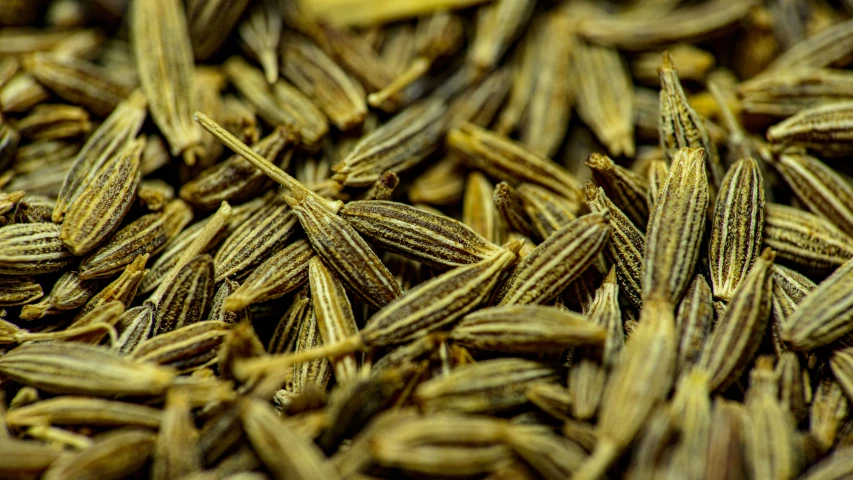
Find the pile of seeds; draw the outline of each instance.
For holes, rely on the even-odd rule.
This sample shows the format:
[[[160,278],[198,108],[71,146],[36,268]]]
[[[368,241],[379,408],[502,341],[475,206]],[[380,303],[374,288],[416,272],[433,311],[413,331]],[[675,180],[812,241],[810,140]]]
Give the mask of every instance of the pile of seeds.
[[[853,469],[853,212],[853,72],[853,3],[818,0],[587,1],[579,0],[0,0],[0,263],[0,478],[353,479],[460,477],[495,479],[740,479],[848,479]]]

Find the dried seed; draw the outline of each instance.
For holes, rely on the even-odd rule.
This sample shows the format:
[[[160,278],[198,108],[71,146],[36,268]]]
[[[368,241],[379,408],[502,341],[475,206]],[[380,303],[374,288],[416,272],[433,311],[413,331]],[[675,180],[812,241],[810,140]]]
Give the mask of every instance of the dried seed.
[[[38,303],[24,306],[20,318],[26,320],[34,320],[59,313],[63,311],[71,310],[84,306],[89,299],[100,291],[101,282],[81,280],[77,271],[71,271],[62,274],[55,282],[50,293]]]
[[[452,267],[470,264],[489,258],[498,251],[498,247],[481,237],[462,223],[445,216],[434,215],[416,208],[401,203],[385,201],[349,201],[338,213],[359,231],[386,249],[420,262],[442,268]]]
[[[810,37],[802,40],[780,55],[767,67],[766,71],[775,73],[787,70],[810,70],[828,66],[841,59],[847,55],[853,47],[853,22],[843,21],[824,29]]]
[[[433,205],[444,205],[456,203],[463,195],[465,188],[465,178],[463,166],[458,158],[454,155],[448,155],[435,162],[413,181],[408,192],[408,198],[411,203],[425,203]]]
[[[644,302],[651,298],[661,298],[675,305],[681,297],[692,277],[703,235],[709,198],[708,184],[705,171],[706,155],[704,149],[682,148],[676,152],[666,181],[660,190],[649,220],[644,254],[642,295]]]
[[[70,342],[36,343],[19,346],[0,358],[0,373],[24,384],[33,386],[47,392],[61,394],[74,394],[111,397],[117,395],[140,396],[161,395],[171,383],[175,375],[171,369],[150,365],[138,364],[125,359],[100,347]]]
[[[573,79],[577,86],[578,114],[607,148],[611,155],[633,157],[635,150],[633,131],[633,91],[629,74],[617,50],[611,47],[601,46],[580,41],[576,44],[572,53]]]
[[[821,161],[802,152],[791,151],[780,155],[774,166],[801,201],[814,213],[826,219],[849,235],[853,235],[853,211],[848,205],[853,204],[853,189],[845,179]]]
[[[129,359],[141,364],[155,364],[169,366],[181,372],[190,371],[216,363],[219,349],[229,332],[231,325],[223,322],[207,321],[199,321],[152,337],[139,343],[137,347],[128,355]]]
[[[252,67],[240,57],[231,57],[225,62],[224,69],[234,86],[257,111],[264,120],[272,125],[287,125],[298,131],[301,141],[309,147],[316,146],[328,131],[328,121],[321,111],[306,97],[290,84],[282,80],[267,83],[261,72]],[[276,59],[276,69],[278,64]]]
[[[846,293],[850,275],[853,270],[853,261],[847,261],[831,275],[820,283],[815,290],[808,294],[790,316],[782,329],[782,339],[793,350],[811,350],[830,343],[842,337],[853,329],[853,313],[850,296]]]
[[[225,41],[228,34],[240,19],[249,2],[248,0],[220,0],[216,1],[196,0],[189,0],[187,4],[187,23],[193,51],[197,60],[205,60],[214,54]]]
[[[0,475],[9,478],[37,478],[55,462],[63,454],[62,450],[41,442],[28,440],[27,441],[8,438],[3,438],[0,442],[0,452],[5,460],[0,463]]]
[[[73,255],[65,248],[60,239],[60,226],[49,223],[31,223],[27,224],[14,224],[0,227],[0,274],[13,275],[26,275],[50,273],[61,271],[73,261]]]
[[[28,115],[16,123],[16,127],[22,138],[34,141],[73,138],[84,136],[91,128],[88,111],[76,106],[53,104],[45,104],[34,107]]]
[[[842,422],[847,416],[849,409],[849,403],[841,386],[830,375],[825,375],[818,381],[810,407],[809,416],[809,436],[816,440],[820,448],[825,452],[829,451],[834,444],[840,430]]]
[[[677,345],[674,328],[674,317],[671,303],[666,299],[657,299],[653,297],[644,301],[639,324],[630,337],[621,360],[609,376],[599,411],[597,430],[598,441],[592,455],[574,472],[573,479],[590,479],[599,478],[622,451],[631,443],[653,411],[667,396],[672,384],[676,365]],[[655,362],[649,362],[648,358],[656,358]]]
[[[699,361],[707,342],[714,319],[714,309],[712,293],[703,275],[696,275],[679,304],[676,316],[676,330],[679,341],[678,346],[677,371],[680,375],[686,372]]]
[[[153,179],[151,180],[141,180],[137,188],[136,195],[139,203],[150,211],[160,211],[169,202],[175,199],[175,191],[173,187],[164,181],[159,179]]]
[[[809,69],[780,70],[772,75],[759,75],[740,84],[737,89],[743,111],[750,114],[790,117],[800,111],[828,103],[852,100],[849,89],[853,84],[853,76],[847,70],[825,69]]]
[[[552,433],[549,429],[538,426],[524,427],[513,426],[507,432],[507,444],[545,479],[554,480],[568,478],[577,468],[587,455],[586,451],[578,444],[564,437]]]
[[[18,276],[10,277],[0,276],[0,307],[4,307],[22,305],[33,302],[41,298],[44,294],[41,286],[32,277],[26,276]]]
[[[57,223],[62,220],[69,207],[90,183],[101,169],[102,165],[122,150],[131,139],[135,138],[143,123],[147,113],[145,96],[139,91],[135,91],[129,95],[95,131],[80,150],[75,158],[71,169],[67,174],[60,190],[53,213],[53,220]]]
[[[152,297],[157,297],[156,310],[154,320],[153,335],[156,336],[202,320],[214,294],[214,263],[210,255],[203,254],[196,256],[178,269],[173,278],[168,279],[161,284],[162,294],[154,293]]]
[[[250,199],[257,193],[266,189],[271,184],[263,173],[238,155],[233,155],[226,160],[206,169],[193,179],[183,184],[179,193],[181,198],[201,208],[209,209],[217,206],[223,201],[236,203]],[[274,161],[281,156],[279,164],[286,168],[289,163],[295,138],[293,132],[286,129],[278,128],[269,135],[252,146],[255,152]]]
[[[591,265],[604,246],[609,234],[608,213],[595,213],[580,217],[551,235],[548,239],[538,246],[517,265],[509,277],[504,282],[498,295],[500,305],[527,304],[539,304],[547,302],[557,295]]]
[[[581,193],[577,182],[568,172],[546,157],[541,156],[502,136],[489,132],[469,123],[448,132],[447,140],[452,152],[456,153],[473,167],[482,170],[489,175],[500,179],[514,182],[523,181],[541,185],[552,190],[570,200],[580,201]]]
[[[716,203],[710,241],[708,249],[710,276],[715,298],[729,301],[738,285],[747,274],[758,256],[762,238],[764,215],[764,189],[762,176],[755,159],[748,157],[735,162],[722,181]]]
[[[817,287],[815,283],[800,273],[779,265],[774,265],[772,273],[773,277],[772,298],[772,311],[774,322],[772,326],[773,336],[776,342],[775,346],[781,346],[779,336],[783,327],[787,324],[788,319],[807,295]]]
[[[495,188],[493,198],[495,207],[500,215],[503,222],[508,227],[509,233],[517,233],[528,236],[532,236],[534,228],[527,216],[526,212],[522,205],[521,201],[516,190],[506,182],[500,182]]]
[[[803,266],[825,270],[834,268],[846,262],[849,258],[853,258],[853,239],[837,228],[828,220],[798,209],[778,204],[768,203],[765,208],[764,244],[778,252],[779,257]]]
[[[147,462],[154,449],[155,435],[148,431],[123,428],[96,436],[93,445],[67,458],[63,458],[53,463],[42,478],[53,480],[91,478],[112,479],[124,478],[142,469]]]
[[[38,81],[53,91],[62,98],[71,103],[82,106],[99,116],[106,117],[132,92],[132,86],[118,82],[103,68],[87,61],[67,56],[61,56],[54,53],[36,53],[29,57],[25,57],[23,61],[26,71],[33,75]]]
[[[601,346],[605,339],[605,330],[577,314],[550,307],[528,305],[485,308],[467,315],[453,328],[449,338],[453,341],[464,346],[480,350],[513,353],[542,353],[552,351],[559,352],[568,347],[591,346]]]
[[[582,420],[592,419],[600,404],[610,370],[619,363],[625,343],[625,336],[618,301],[619,288],[612,269],[600,287],[595,291],[595,298],[586,314],[589,322],[602,328],[606,334],[602,348],[586,348],[573,350],[571,358],[572,364],[568,376],[568,393],[572,399],[571,410],[573,417]]]
[[[667,48],[673,59],[673,63],[678,66],[680,78],[687,81],[703,82],[707,74],[714,69],[716,61],[714,55],[708,52],[688,43],[680,43]],[[631,60],[631,70],[634,78],[641,83],[654,86],[659,84],[658,72],[663,52],[659,51],[640,52]]]
[[[36,80],[33,76],[23,72],[18,72],[7,82],[0,89],[0,110],[6,113],[19,112],[25,112],[50,98],[50,92]]]
[[[285,34],[282,39],[281,48],[281,73],[306,95],[314,101],[340,130],[348,130],[361,124],[365,118],[367,111],[364,89],[338,67],[323,51],[305,39],[293,34]]]
[[[558,10],[546,15],[537,29],[531,31],[532,38],[528,41],[536,45],[536,69],[539,73],[532,77],[528,96],[525,120],[521,127],[520,138],[522,143],[538,154],[550,157],[556,153],[565,136],[571,115],[572,103],[577,99],[580,107],[587,108],[591,104],[585,104],[584,94],[591,95],[595,92],[585,91],[584,78],[580,76],[573,76],[573,63],[583,58],[578,50],[583,45],[578,45],[574,36],[574,21],[564,12]],[[584,114],[592,114],[592,110],[585,110]],[[614,82],[615,78],[609,78],[609,82]]]
[[[552,368],[537,362],[513,358],[487,360],[459,367],[446,376],[426,381],[418,386],[415,393],[415,401],[428,412],[452,411],[470,413],[491,413],[503,411],[522,405],[527,402],[526,393],[527,389],[532,383],[549,381],[558,373]]]
[[[532,229],[540,239],[545,240],[558,230],[576,219],[576,214],[580,209],[580,205],[537,185],[522,182],[515,190],[517,199],[529,222]]]
[[[500,0],[478,8],[476,15],[476,34],[469,48],[467,62],[480,72],[486,72],[491,71],[531,17],[535,5],[535,1],[525,0],[520,1]]]
[[[659,72],[661,82],[659,131],[660,145],[669,161],[675,162],[675,157],[679,150],[687,147],[695,149],[702,147],[705,151],[705,162],[707,181],[714,189],[719,188],[724,175],[724,170],[715,144],[711,138],[705,120],[690,104],[683,89],[670,55],[665,52],[663,58],[663,64]]]
[[[595,213],[609,214],[610,239],[604,252],[605,256],[615,267],[621,291],[635,307],[640,308],[642,304],[641,292],[642,288],[643,257],[645,249],[645,239],[643,234],[632,222],[605,194],[601,187],[596,188],[589,181],[586,186],[587,202],[591,211]]]
[[[135,200],[137,187],[141,179],[140,164],[140,157],[144,144],[144,140],[135,140],[128,143],[126,147],[111,159],[106,160],[96,175],[67,208],[60,236],[64,244],[76,255],[84,255],[96,247],[110,236],[119,226]]]
[[[267,259],[272,252],[280,251],[298,229],[296,216],[292,212],[290,206],[282,199],[278,198],[263,206],[234,230],[224,241],[214,257],[214,264],[217,282],[229,277],[234,277]]]
[[[240,417],[249,440],[263,462],[276,478],[291,478],[295,480],[304,480],[321,478],[333,480],[341,478],[316,445],[293,432],[264,401],[245,399],[239,405]]]
[[[142,280],[145,276],[147,272],[145,265],[149,257],[148,253],[137,256],[123,271],[120,276],[91,298],[76,316],[77,320],[97,308],[108,303],[117,301],[125,305],[130,305]]]
[[[496,116],[510,87],[510,76],[507,68],[499,68],[479,82],[462,92],[449,103],[447,123],[449,127],[456,127],[467,122],[483,127],[490,125]]]
[[[169,143],[172,155],[182,155],[187,165],[193,165],[201,142],[201,133],[192,118],[195,106],[194,64],[185,11],[177,0],[156,0],[133,4],[130,13],[130,36],[136,60],[140,84],[148,100],[152,117]]]
[[[104,278],[109,277],[121,271],[138,255],[147,253],[154,255],[162,251],[168,241],[180,232],[192,220],[192,211],[188,205],[179,199],[171,202],[161,211],[145,215],[125,226],[98,248],[92,252],[82,260],[79,271],[82,279]]]
[[[225,300],[225,311],[232,311],[244,308],[248,305],[278,298],[297,288],[307,280],[309,260],[316,255],[308,240],[298,240],[270,257],[253,270],[240,287]]]
[[[740,375],[754,356],[760,345],[760,339],[765,333],[770,310],[771,290],[772,282],[771,267],[775,255],[768,249],[763,252],[747,275],[735,290],[725,311],[718,320],[697,364],[701,368],[709,372],[709,385],[711,390],[722,390],[738,379]]]
[[[807,148],[827,156],[846,156],[851,150],[851,138],[847,131],[849,127],[850,112],[853,107],[853,102],[847,101],[815,106],[801,111],[794,115],[771,127],[767,131],[767,139],[777,148],[781,148],[791,145]]]
[[[347,186],[367,186],[377,180],[381,174],[387,171],[398,173],[411,168],[429,155],[437,148],[445,130],[445,117],[446,107],[441,99],[432,99],[411,106],[374,131],[363,137],[340,163],[332,167],[336,173],[332,178]]]
[[[462,222],[486,240],[495,244],[501,244],[503,235],[503,225],[492,200],[492,193],[493,187],[490,181],[482,174],[478,172],[471,172],[467,178],[463,203]]]
[[[118,339],[113,346],[114,350],[122,355],[126,355],[136,349],[137,346],[146,339],[151,336],[153,327],[155,306],[149,302],[144,302],[143,305],[126,310],[116,324],[116,331],[118,335]]]
[[[801,361],[801,355],[794,352],[781,352],[778,356],[778,362],[775,368],[779,386],[779,400],[782,407],[793,416],[794,420],[798,423],[804,420],[808,415],[808,398],[811,394],[811,386],[807,379],[808,374]]]
[[[697,40],[713,36],[728,29],[742,20],[755,4],[751,1],[715,0],[699,4],[686,6],[668,11],[664,14],[595,16],[583,20],[579,26],[580,34],[592,42],[633,50],[642,50],[678,42]]]
[[[598,185],[604,188],[607,195],[630,219],[632,223],[641,229],[645,228],[653,202],[650,202],[650,184],[643,176],[614,163],[608,156],[592,153],[585,161],[585,165],[592,170],[593,177]]]
[[[319,257],[313,257],[309,262],[309,277],[312,301],[319,330],[324,344],[334,344],[357,334],[358,330],[349,300],[344,289],[343,285],[336,275],[327,268]],[[354,353],[333,360],[336,382],[341,385],[354,380],[357,374],[358,365]]]

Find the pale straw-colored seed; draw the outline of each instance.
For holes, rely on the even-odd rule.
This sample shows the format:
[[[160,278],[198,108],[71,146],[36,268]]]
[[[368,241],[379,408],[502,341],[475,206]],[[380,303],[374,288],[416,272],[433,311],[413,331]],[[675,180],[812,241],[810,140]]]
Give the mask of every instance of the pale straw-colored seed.
[[[747,415],[745,425],[746,464],[753,478],[795,478],[802,468],[805,459],[800,457],[801,451],[795,446],[796,422],[789,412],[784,409],[778,398],[778,390],[771,357],[759,357],[754,368],[750,373],[750,386],[746,393],[746,407]]]
[[[633,440],[652,413],[666,398],[672,385],[676,366],[677,340],[675,335],[673,305],[666,299],[649,298],[644,303],[639,324],[630,336],[620,362],[609,376],[599,411],[597,430],[598,442],[592,454],[574,473],[574,479],[598,479]],[[651,363],[650,358],[656,359]]]
[[[175,189],[170,185],[164,181],[159,179],[153,179],[151,180],[141,180],[137,188],[136,195],[138,203],[142,205],[149,211],[160,211],[169,202],[175,199],[176,195]]]
[[[122,355],[126,355],[135,350],[138,345],[151,336],[154,322],[155,306],[149,302],[145,302],[140,306],[126,310],[115,324],[116,330],[118,337],[113,347],[114,351]]]
[[[690,478],[703,478],[707,465],[707,453],[709,446],[712,416],[712,408],[710,394],[707,385],[707,373],[693,370],[680,378],[668,412],[673,418],[675,426],[680,436],[680,440],[673,453],[672,470],[680,472]]]
[[[535,2],[528,0],[515,1],[507,0],[500,0],[478,8],[476,15],[476,34],[468,51],[467,61],[478,71],[491,71],[496,64],[525,26],[533,13]]]
[[[192,415],[190,402],[186,393],[179,388],[172,388],[167,394],[161,427],[154,446],[151,474],[152,480],[167,480],[184,476],[202,470],[201,453],[198,444],[198,435]]]
[[[558,352],[570,347],[591,346],[601,346],[605,340],[605,331],[601,326],[592,323],[582,316],[568,311],[563,311],[553,307],[527,305],[484,308],[465,316],[451,331],[449,339],[454,342],[463,346],[479,350],[512,353],[542,353],[551,351]]]
[[[768,249],[762,253],[749,273],[735,290],[728,305],[714,327],[713,331],[703,350],[697,366],[709,373],[709,386],[711,390],[723,390],[733,382],[737,380],[754,356],[760,345],[760,340],[765,334],[771,306],[772,265],[775,255]]]
[[[694,45],[687,43],[679,43],[667,48],[673,59],[673,63],[678,66],[680,78],[684,80],[702,82],[709,72],[713,70],[717,61],[713,54]],[[631,70],[634,78],[640,83],[652,86],[659,85],[658,69],[661,65],[662,51],[649,51],[637,54],[631,61]]]
[[[51,393],[74,394],[111,397],[117,395],[149,396],[162,394],[173,381],[175,374],[173,370],[159,366],[139,364],[123,358],[100,347],[71,342],[31,344],[19,346],[0,358],[0,371],[4,376]]]
[[[798,69],[776,72],[772,75],[759,75],[738,85],[737,89],[743,111],[752,114],[786,117],[792,116],[802,110],[826,103],[851,100],[850,87],[853,83],[853,75],[847,70],[824,68],[817,69]]]
[[[549,157],[556,154],[567,132],[573,104],[577,100],[579,109],[594,106],[590,109],[582,112],[594,116],[596,98],[586,102],[584,95],[594,96],[598,92],[588,89],[595,80],[591,77],[598,71],[589,70],[593,75],[572,75],[578,66],[572,64],[578,61],[581,54],[578,50],[583,45],[579,45],[574,34],[575,23],[567,13],[558,9],[548,13],[529,33],[530,37],[527,41],[536,49],[536,74],[532,77],[525,116],[525,122],[521,123],[520,141],[536,153]],[[609,85],[618,84],[621,88],[624,84],[616,77],[610,77]],[[632,118],[629,114],[626,120],[630,128]],[[613,106],[619,102],[614,98]],[[602,71],[601,75],[611,75]],[[606,115],[606,111],[599,114]]]
[[[325,479],[334,480],[340,477],[331,464],[316,445],[292,431],[265,401],[246,398],[239,403],[240,418],[249,441],[264,464],[276,478],[288,478],[296,480]]]
[[[580,205],[538,185],[527,183],[521,183],[515,190],[515,195],[521,208],[525,215],[533,232],[539,239],[544,240],[557,231],[577,218],[577,214],[581,209]]]
[[[818,105],[801,111],[771,127],[767,131],[767,139],[772,143],[773,147],[781,149],[790,146],[808,148],[825,156],[837,157],[848,155],[853,147],[851,143],[853,139],[849,133],[853,109],[853,102],[845,101]]]
[[[91,425],[113,427],[128,426],[155,429],[159,428],[163,416],[160,409],[133,403],[79,396],[65,395],[44,400],[25,406],[10,410],[6,416],[6,422],[12,426],[41,425]]]
[[[502,221],[506,226],[510,233],[518,233],[527,236],[533,236],[534,228],[524,209],[518,194],[515,188],[505,181],[502,181],[495,186],[493,197],[493,203]]]
[[[279,78],[278,63],[278,46],[283,26],[282,10],[279,2],[265,0],[253,6],[239,27],[238,31],[243,49],[252,57],[256,58],[263,68],[266,80],[269,84],[273,84]]]
[[[237,90],[257,111],[264,120],[272,125],[289,125],[298,131],[302,143],[309,147],[316,146],[328,131],[328,121],[325,116],[309,99],[293,86],[276,76],[276,80],[268,84],[262,73],[251,66],[240,57],[231,57],[225,62],[224,69]],[[279,62],[276,60],[276,70]]]
[[[3,437],[0,441],[0,453],[4,460],[0,465],[0,475],[9,478],[37,478],[64,454],[62,450],[50,445],[34,440],[22,440]]]
[[[88,281],[80,279],[78,272],[70,271],[64,273],[57,279],[48,295],[38,302],[30,305],[25,305],[22,310],[20,318],[26,320],[36,320],[45,316],[57,314],[61,312],[78,308],[86,304],[100,289],[102,283],[98,281]]]
[[[42,104],[33,108],[27,116],[18,121],[15,125],[21,135],[22,139],[27,139],[32,141],[70,139],[81,137],[88,133],[92,126],[89,120],[89,113],[81,107],[61,104]]]
[[[548,239],[538,246],[517,265],[509,277],[504,282],[499,293],[499,305],[528,304],[542,304],[555,297],[591,265],[606,243],[610,230],[608,222],[609,213],[594,213],[580,217],[551,235]]]
[[[433,205],[444,205],[453,204],[463,197],[465,189],[465,177],[463,163],[454,155],[448,155],[435,162],[422,173],[415,178],[408,190],[408,198],[411,203],[425,203]]]
[[[472,172],[467,177],[463,202],[462,222],[488,241],[497,244],[501,244],[503,239],[503,225],[493,202],[492,197],[493,186],[486,176],[479,172]]]
[[[780,55],[767,67],[768,72],[774,72],[771,76],[785,71],[808,70],[825,67],[846,56],[853,47],[853,22],[843,21],[830,26],[811,36],[798,42]]]
[[[122,428],[96,436],[91,446],[69,457],[59,459],[51,465],[42,478],[50,480],[65,480],[89,478],[112,479],[124,478],[141,470],[148,461],[154,449],[156,436],[149,431],[127,428]]]
[[[569,478],[588,454],[579,444],[553,432],[545,426],[512,426],[507,433],[507,444],[535,470],[544,478],[548,480],[556,480]]]
[[[73,261],[73,255],[66,248],[60,239],[60,226],[52,223],[31,223],[27,224],[12,224],[0,227],[0,274],[13,275],[26,275],[50,273],[61,271]]]
[[[533,404],[544,412],[558,420],[564,421],[568,421],[573,401],[573,397],[567,388],[556,384],[542,383],[538,383],[530,386],[526,393],[527,399]]]
[[[137,256],[124,270],[121,275],[95,295],[87,302],[78,314],[76,318],[80,318],[96,308],[109,302],[118,301],[125,305],[130,305],[142,280],[147,272],[145,265],[149,257],[148,253]]]
[[[783,326],[787,324],[788,319],[807,295],[817,287],[813,281],[804,275],[781,265],[774,265],[772,271],[773,278],[772,295],[772,308],[773,322],[772,329],[775,347],[779,347],[781,342],[779,338]]]
[[[801,354],[794,352],[784,351],[778,354],[778,360],[775,368],[779,386],[779,399],[783,408],[793,416],[794,420],[798,423],[804,420],[808,415],[809,401],[812,394],[811,389],[811,382],[808,376],[808,372],[803,363]]]
[[[319,48],[306,39],[290,33],[282,35],[281,52],[281,74],[313,101],[323,111],[333,124],[341,130],[348,130],[362,124],[367,114],[367,108],[364,89]]]
[[[693,276],[693,272],[699,253],[699,248],[703,235],[709,198],[709,191],[705,165],[706,152],[700,148],[682,148],[676,152],[666,181],[659,192],[648,223],[644,255],[642,296],[644,301],[653,298],[659,298],[668,301],[672,306],[678,302]]]
[[[469,123],[464,124],[448,132],[447,140],[451,151],[457,154],[469,165],[497,179],[515,182],[524,181],[541,185],[552,190],[570,200],[580,201],[582,197],[577,180],[568,172],[547,157],[542,156],[503,136],[488,131]]]
[[[250,1],[246,0],[218,0],[214,1],[196,0],[189,0],[186,7],[187,22],[194,55],[197,60],[205,60],[216,52],[225,41],[228,34],[238,22]]]
[[[449,103],[448,114],[448,127],[455,127],[467,122],[484,127],[489,126],[497,115],[510,88],[510,73],[508,68],[498,68],[488,76],[463,91]]]
[[[136,60],[140,84],[149,103],[149,109],[153,119],[170,145],[172,155],[182,155],[187,165],[194,165],[201,141],[201,131],[193,121],[192,115],[195,110],[195,87],[194,64],[185,11],[178,0],[153,0],[132,4],[130,12],[130,37]]]

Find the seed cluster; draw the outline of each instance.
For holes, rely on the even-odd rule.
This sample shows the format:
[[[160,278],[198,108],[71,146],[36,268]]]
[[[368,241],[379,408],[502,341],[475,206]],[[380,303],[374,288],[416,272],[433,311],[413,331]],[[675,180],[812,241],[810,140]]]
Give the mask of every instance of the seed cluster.
[[[629,2],[553,0],[0,0],[0,478],[205,480],[434,478],[533,479],[842,479],[853,475],[853,172],[853,72],[853,2],[813,0],[638,0]]]

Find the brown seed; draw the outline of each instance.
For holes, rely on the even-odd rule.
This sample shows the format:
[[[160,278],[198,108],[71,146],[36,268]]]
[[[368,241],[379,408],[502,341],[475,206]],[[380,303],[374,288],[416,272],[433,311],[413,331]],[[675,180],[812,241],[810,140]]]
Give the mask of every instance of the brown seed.
[[[153,329],[154,336],[171,331],[190,324],[201,321],[214,295],[214,263],[210,255],[204,254],[196,256],[178,269],[174,277],[165,281],[161,286],[163,293],[158,295],[159,290],[152,296],[157,297],[156,310]]]
[[[147,103],[144,95],[138,90],[130,94],[113,112],[90,137],[77,154],[72,167],[66,176],[59,193],[53,213],[54,222],[61,221],[69,207],[89,184],[100,170],[103,164],[123,149],[130,140],[135,138],[145,119],[147,112]]]
[[[140,139],[129,142],[126,147],[104,163],[96,175],[67,208],[60,236],[63,242],[76,256],[84,255],[96,247],[112,234],[119,226],[135,200],[137,187],[141,179],[140,164],[140,157],[145,141]]]
[[[33,277],[23,276],[18,276],[10,277],[0,276],[0,307],[4,307],[22,305],[36,301],[44,295],[42,288],[39,284],[34,281]]]
[[[724,312],[718,320],[697,364],[701,368],[709,372],[709,385],[711,390],[722,390],[738,379],[740,375],[754,356],[760,345],[760,340],[765,333],[770,310],[772,278],[771,269],[774,256],[772,250],[767,249],[762,253],[749,273],[739,285]]]
[[[488,258],[498,251],[498,247],[481,237],[462,223],[448,217],[436,215],[401,203],[385,201],[349,201],[338,213],[359,231],[386,249],[420,262],[442,268],[471,264]]]
[[[445,131],[445,119],[446,107],[441,99],[431,99],[416,104],[408,108],[372,132],[366,135],[357,143],[343,160],[331,168],[336,172],[333,178],[346,186],[367,186],[377,180],[381,174],[387,171],[398,173],[411,168],[436,150]]]
[[[779,257],[802,266],[824,270],[830,270],[844,263],[853,256],[853,239],[833,225],[830,221],[796,208],[769,202],[765,207],[764,244],[778,252]]]
[[[596,183],[603,188],[607,195],[630,219],[633,223],[641,229],[645,228],[653,202],[650,201],[650,186],[648,180],[642,176],[615,163],[607,156],[593,153],[586,158],[585,165],[591,169]]]
[[[224,306],[227,311],[233,311],[247,306],[253,303],[257,303],[278,298],[301,286],[307,280],[309,260],[317,256],[307,240],[301,239],[289,245],[267,259],[260,265],[253,270],[240,287],[227,297]]]
[[[706,178],[705,163],[706,154],[703,149],[682,148],[675,153],[671,169],[654,205],[648,225],[644,255],[642,295],[644,302],[651,298],[660,298],[673,304],[677,303],[690,282],[699,252],[699,248],[705,229],[706,212],[709,200],[708,182]]]
[[[138,363],[148,363],[169,366],[181,372],[191,371],[206,366],[216,364],[218,357],[219,349],[229,332],[231,325],[223,322],[207,321],[199,321],[152,337],[139,343],[136,347],[127,357]]]
[[[853,261],[847,261],[830,276],[824,280],[810,293],[803,299],[799,306],[788,318],[787,324],[782,328],[782,339],[792,350],[811,350],[820,346],[826,345],[842,337],[853,329],[853,312],[850,295],[847,294],[847,287],[853,268]]]
[[[179,233],[192,219],[192,211],[188,205],[179,199],[171,202],[161,211],[145,215],[125,226],[98,248],[85,257],[80,264],[80,275],[82,279],[104,278],[109,277],[121,271],[138,255],[147,253],[153,255],[162,251],[168,241]]]
[[[336,275],[325,266],[320,258],[315,256],[309,262],[309,281],[311,289],[311,296],[317,323],[324,344],[334,344],[357,334],[358,330],[352,308],[343,285]],[[356,379],[358,364],[354,353],[333,359],[336,382],[342,385]]]
[[[133,403],[87,397],[65,395],[44,400],[25,406],[13,409],[8,412],[6,419],[9,425],[19,426],[45,424],[54,425],[84,425],[141,427],[155,429],[159,428],[162,420],[162,412],[155,408]]]
[[[707,344],[707,339],[710,334],[715,312],[711,290],[703,275],[696,275],[679,304],[676,316],[676,329],[679,341],[678,348],[677,371],[679,375],[688,371],[692,366],[698,362]]]
[[[62,274],[55,282],[50,293],[39,302],[31,305],[25,305],[21,313],[21,319],[28,320],[35,320],[48,315],[54,315],[64,311],[76,309],[86,304],[90,298],[99,292],[102,284],[98,281],[91,281],[81,280],[77,271],[71,271]]]
[[[737,161],[723,179],[717,199],[708,253],[709,257],[710,276],[715,298],[726,300],[730,300],[740,281],[746,276],[758,255],[762,237],[764,214],[764,191],[762,175],[755,160],[748,157]]]
[[[609,229],[607,213],[595,213],[580,217],[551,235],[547,240],[538,246],[518,264],[504,283],[499,293],[499,305],[541,304],[551,300],[590,266],[603,247],[608,237]]]

